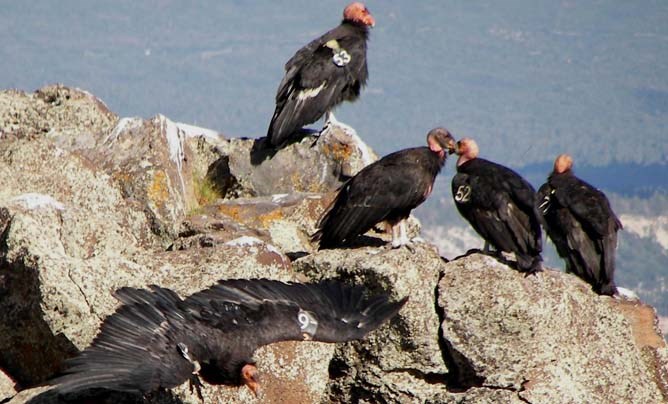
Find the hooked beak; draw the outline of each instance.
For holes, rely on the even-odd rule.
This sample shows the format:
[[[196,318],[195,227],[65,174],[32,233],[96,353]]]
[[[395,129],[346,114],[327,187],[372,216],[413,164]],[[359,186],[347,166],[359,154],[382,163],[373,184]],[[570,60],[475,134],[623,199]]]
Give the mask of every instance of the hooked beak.
[[[446,147],[449,155],[454,154],[458,151],[457,142],[456,143],[454,139],[449,139]]]
[[[248,387],[255,396],[257,398],[260,391],[260,387],[259,378],[257,367],[253,364],[247,364],[242,367],[241,373],[241,377],[242,383]]]
[[[460,150],[460,142],[454,142],[454,140],[452,146],[449,151],[451,155],[452,154],[459,154]]]
[[[251,391],[256,398],[258,398],[260,390],[259,383],[253,383],[255,384],[247,383],[246,385]]]

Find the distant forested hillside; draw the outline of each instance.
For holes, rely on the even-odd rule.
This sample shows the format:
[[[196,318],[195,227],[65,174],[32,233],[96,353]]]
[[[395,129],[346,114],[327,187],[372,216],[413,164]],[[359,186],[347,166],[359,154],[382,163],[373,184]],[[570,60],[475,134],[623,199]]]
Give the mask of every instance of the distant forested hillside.
[[[449,127],[455,135],[477,137],[484,155],[515,166],[550,162],[558,152],[571,152],[578,162],[599,166],[611,163],[666,163],[668,158],[668,23],[668,2],[558,2],[546,0],[481,1],[469,2],[432,0],[416,2],[368,0],[368,5],[377,21],[369,47],[370,83],[359,102],[341,108],[337,117],[357,128],[361,136],[381,154],[423,143],[426,132],[437,124]],[[180,121],[213,128],[233,136],[262,137],[273,111],[273,99],[287,59],[301,46],[338,23],[345,2],[311,2],[306,0],[242,2],[205,1],[191,4],[170,0],[157,3],[128,1],[97,2],[70,0],[62,2],[6,2],[0,15],[0,57],[5,61],[0,87],[32,90],[53,81],[81,87],[101,96],[115,113],[148,117],[160,113]]]

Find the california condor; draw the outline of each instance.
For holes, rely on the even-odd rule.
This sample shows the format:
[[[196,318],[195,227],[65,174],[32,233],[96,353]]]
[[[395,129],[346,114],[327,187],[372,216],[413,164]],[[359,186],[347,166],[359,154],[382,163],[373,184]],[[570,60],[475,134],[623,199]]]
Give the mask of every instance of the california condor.
[[[572,168],[573,160],[568,154],[562,154],[556,158],[553,171],[549,176],[547,182],[540,187],[536,197],[536,205],[542,215],[546,232],[555,245],[559,255],[566,261],[566,272],[575,274],[591,285],[596,294],[613,295],[617,292],[614,281],[615,261],[615,252],[617,244],[617,233],[623,226],[614,213],[607,198],[604,193],[574,175]]]
[[[392,226],[392,247],[396,248],[405,245],[411,245],[406,233],[404,219],[408,218],[412,210],[426,200],[432,190],[435,178],[445,163],[447,152],[454,149],[454,140],[448,130],[443,128],[434,128],[427,135],[427,147],[420,147],[401,150],[388,155],[367,166],[341,186],[335,199],[320,219],[317,225],[318,229],[312,239],[319,242],[319,248],[333,248],[352,241],[355,237],[366,232],[379,222],[386,221]]]
[[[392,303],[385,294],[370,296],[362,286],[351,287],[332,280],[309,284],[287,283],[264,279],[250,280],[224,280],[212,287],[182,299],[173,291],[153,285],[148,290],[123,287],[114,294],[123,303],[114,313],[105,319],[96,338],[80,355],[70,360],[65,374],[51,381],[58,393],[62,394],[97,388],[140,394],[175,387],[189,380],[196,387],[201,399],[200,378],[211,384],[247,385],[256,395],[259,387],[258,372],[252,357],[255,350],[272,342],[291,340],[310,340],[326,342],[340,342],[361,338],[395,315],[408,299]]]
[[[276,96],[276,107],[269,126],[267,136],[269,142],[273,147],[281,148],[299,136],[294,136],[303,126],[316,121],[327,113],[326,123],[336,123],[330,111],[343,101],[354,101],[359,97],[361,88],[365,86],[368,76],[366,57],[368,33],[368,27],[374,26],[375,20],[363,3],[355,2],[347,6],[344,10],[341,24],[300,49],[285,65],[285,75],[279,85]]]
[[[475,140],[465,138],[457,142],[456,152],[459,156],[457,162],[457,172],[452,181],[452,192],[455,203],[460,213],[485,241],[485,246],[491,245],[497,253],[506,252],[515,254],[520,272],[533,273],[541,270],[542,233],[539,220],[534,208],[535,190],[529,183],[513,170],[493,162],[478,157],[479,150]]]

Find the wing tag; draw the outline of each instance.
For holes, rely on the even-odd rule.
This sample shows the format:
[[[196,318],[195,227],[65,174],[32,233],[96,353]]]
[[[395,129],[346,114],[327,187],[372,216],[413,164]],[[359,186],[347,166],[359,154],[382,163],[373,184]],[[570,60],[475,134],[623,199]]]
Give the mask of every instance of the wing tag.
[[[346,65],[350,62],[352,58],[348,52],[345,49],[341,48],[337,40],[333,39],[324,44],[333,51],[333,55],[332,60],[335,65],[339,67],[342,67]]]
[[[342,67],[346,65],[350,62],[352,58],[351,58],[350,54],[343,49],[340,49],[339,51],[335,53],[332,59],[335,65],[339,66],[337,67]]]
[[[201,369],[201,366],[198,361],[192,359],[189,354],[188,347],[183,343],[181,342],[177,344],[177,350],[183,358],[184,358],[193,365],[194,368],[192,372],[193,374],[197,375]]]
[[[551,190],[551,192],[543,198],[543,202],[539,205],[539,210],[543,213],[541,214],[546,215],[550,207],[551,199],[551,195],[555,194],[555,190]]]
[[[300,309],[298,313],[297,317],[304,340],[311,340],[315,334],[318,326],[318,322],[313,314],[309,312]]]
[[[468,185],[460,185],[458,188],[456,193],[454,197],[455,201],[459,203],[465,203],[469,201],[470,200],[471,192],[471,187]]]

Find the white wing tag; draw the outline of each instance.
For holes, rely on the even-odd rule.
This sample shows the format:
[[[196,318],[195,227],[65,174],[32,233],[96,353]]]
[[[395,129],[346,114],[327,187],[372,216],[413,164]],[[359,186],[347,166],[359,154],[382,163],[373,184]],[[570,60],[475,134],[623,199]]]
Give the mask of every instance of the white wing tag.
[[[300,329],[302,333],[304,340],[311,340],[315,334],[318,326],[318,322],[312,313],[300,309],[298,313],[297,319],[300,325]]]
[[[454,197],[455,201],[459,203],[465,203],[469,201],[470,200],[471,192],[471,187],[467,185],[463,185],[459,186],[456,193]]]
[[[346,65],[350,62],[352,58],[348,52],[344,49],[340,47],[339,42],[333,39],[329,41],[324,45],[333,50],[333,55],[332,60],[335,65],[339,67],[342,67]]]
[[[343,49],[342,49],[335,53],[332,59],[335,65],[339,66],[337,67],[342,67],[348,64],[351,60],[351,56]]]

